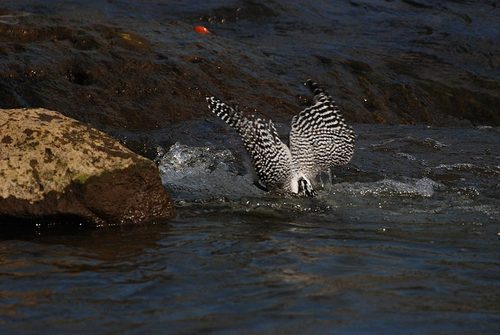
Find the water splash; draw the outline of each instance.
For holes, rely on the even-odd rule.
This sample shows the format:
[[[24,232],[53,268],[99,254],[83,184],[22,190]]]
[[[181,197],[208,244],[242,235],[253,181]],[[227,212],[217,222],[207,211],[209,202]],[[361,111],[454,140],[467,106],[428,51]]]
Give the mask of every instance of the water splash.
[[[394,215],[380,208],[383,201],[385,207],[397,208],[402,201],[416,197],[432,199],[436,191],[446,189],[444,185],[427,178],[412,178],[384,179],[372,182],[340,181],[336,178],[336,184],[330,177],[326,183],[317,183],[318,197],[312,199],[302,197],[264,192],[253,185],[253,177],[248,173],[242,173],[240,162],[230,150],[206,146],[192,147],[177,142],[166,153],[160,148],[156,161],[159,167],[162,180],[177,201],[177,205],[184,208],[184,215],[206,215],[212,214],[248,215],[285,220],[301,215],[314,215],[318,218],[326,216],[329,220],[337,215],[347,215],[356,208],[357,214],[381,217]],[[365,208],[364,212],[359,210]]]
[[[432,197],[437,189],[444,189],[444,185],[436,182],[431,179],[425,177],[420,179],[415,179],[407,178],[403,181],[399,181],[390,179],[384,179],[379,181],[366,183],[362,182],[346,183],[334,184],[327,188],[332,192],[341,193],[346,193],[354,195],[369,196],[387,196],[410,197],[414,196],[427,197]]]
[[[235,157],[230,150],[213,148],[209,146],[193,147],[178,143],[175,143],[165,154],[160,147],[156,158],[163,184],[172,192],[176,199],[191,201],[217,199],[222,197],[234,200],[246,196],[258,196],[264,193],[253,185],[253,177],[249,174],[242,174],[239,170],[239,164]]]

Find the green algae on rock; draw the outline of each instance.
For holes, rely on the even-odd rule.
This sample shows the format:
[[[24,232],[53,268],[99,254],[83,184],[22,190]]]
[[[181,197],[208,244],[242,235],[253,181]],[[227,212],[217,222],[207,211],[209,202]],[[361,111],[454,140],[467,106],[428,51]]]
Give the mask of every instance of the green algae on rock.
[[[132,152],[107,135],[89,126],[67,117],[57,112],[40,109],[0,109],[0,216],[27,219],[49,217],[53,219],[70,217],[97,224],[136,223],[157,220],[171,217],[174,212],[174,207],[160,180],[157,169],[153,162]]]

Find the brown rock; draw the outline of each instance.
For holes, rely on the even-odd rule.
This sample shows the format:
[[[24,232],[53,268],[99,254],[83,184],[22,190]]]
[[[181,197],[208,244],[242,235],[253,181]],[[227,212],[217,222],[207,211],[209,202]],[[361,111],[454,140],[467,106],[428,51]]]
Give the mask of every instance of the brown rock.
[[[156,167],[153,162],[132,152],[110,137],[97,130],[54,111],[43,109],[16,109],[6,110],[0,109],[0,217],[36,219],[47,218],[63,221],[83,221],[98,224],[139,223],[170,218],[174,213],[174,207],[162,184]]]

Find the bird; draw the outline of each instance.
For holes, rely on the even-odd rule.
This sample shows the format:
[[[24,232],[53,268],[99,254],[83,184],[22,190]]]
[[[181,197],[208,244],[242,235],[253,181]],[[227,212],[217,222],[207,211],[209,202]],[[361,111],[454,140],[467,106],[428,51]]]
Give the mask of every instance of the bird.
[[[251,115],[246,115],[236,106],[231,106],[214,96],[207,97],[209,110],[216,115],[231,127],[237,130],[249,155],[253,162],[254,170],[261,188],[267,191],[283,192],[301,196],[313,197],[317,195],[312,182],[319,173],[334,166],[347,164],[353,156],[355,143],[355,134],[351,126],[347,124],[334,100],[324,88],[309,78],[304,84],[313,93],[313,103],[292,118],[289,139],[289,147],[280,139],[273,121]]]

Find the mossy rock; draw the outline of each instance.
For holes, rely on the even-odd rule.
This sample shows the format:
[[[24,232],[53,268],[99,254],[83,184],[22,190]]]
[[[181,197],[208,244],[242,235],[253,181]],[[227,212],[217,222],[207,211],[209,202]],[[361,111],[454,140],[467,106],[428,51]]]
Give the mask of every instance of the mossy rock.
[[[89,126],[56,112],[44,109],[0,109],[0,217],[32,219],[70,217],[97,224],[136,223],[166,219],[174,216],[174,207],[162,184],[156,167],[153,162],[132,152],[107,135]]]

